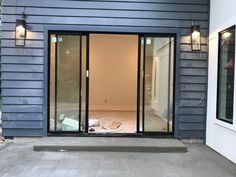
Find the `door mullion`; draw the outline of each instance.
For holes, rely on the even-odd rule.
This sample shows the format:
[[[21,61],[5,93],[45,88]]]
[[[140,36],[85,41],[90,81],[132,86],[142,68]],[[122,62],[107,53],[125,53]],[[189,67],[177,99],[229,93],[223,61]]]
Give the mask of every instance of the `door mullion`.
[[[80,67],[79,65],[79,71],[80,69],[79,74],[80,74],[79,79],[79,130],[77,131],[81,132],[81,119],[82,121],[81,117],[82,113],[81,115],[82,102],[81,104],[82,99],[81,101],[82,97],[81,93],[82,87],[82,36],[80,33],[80,44],[79,53],[80,51],[79,58],[80,61],[79,62]]]
[[[138,63],[137,68],[138,66],[137,71],[137,117],[136,115],[137,121],[136,119],[137,123],[136,127],[137,129],[137,133],[141,132],[140,131],[140,73],[141,69],[140,71],[141,55],[141,37],[139,34],[138,39]]]
[[[89,34],[87,34],[86,43],[86,118],[84,119],[86,119],[85,123],[86,121],[85,126],[85,133],[88,133],[89,123],[89,75],[87,75],[87,72],[89,72]]]
[[[55,131],[57,131],[57,81],[58,77],[57,73],[58,75],[57,69],[58,71],[58,35],[55,35],[56,39],[55,46],[55,90],[54,94],[55,94],[54,98],[55,102],[54,111],[54,119],[55,119],[54,121]]]

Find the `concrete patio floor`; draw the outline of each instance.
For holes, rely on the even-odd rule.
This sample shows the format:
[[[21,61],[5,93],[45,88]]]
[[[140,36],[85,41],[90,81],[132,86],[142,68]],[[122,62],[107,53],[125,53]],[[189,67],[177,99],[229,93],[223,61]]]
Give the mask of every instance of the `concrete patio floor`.
[[[188,153],[145,153],[111,152],[34,152],[33,147],[34,143],[30,139],[27,141],[14,141],[0,151],[0,176],[3,177],[78,177],[141,177],[156,177],[154,176],[163,177],[236,177],[236,165],[212,150],[203,144],[188,144]]]

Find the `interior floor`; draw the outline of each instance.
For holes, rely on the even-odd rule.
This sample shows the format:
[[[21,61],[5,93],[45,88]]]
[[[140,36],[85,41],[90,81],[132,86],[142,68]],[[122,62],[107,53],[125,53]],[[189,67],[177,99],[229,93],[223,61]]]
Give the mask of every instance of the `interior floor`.
[[[136,133],[137,131],[137,127],[136,129],[137,123],[136,112],[134,111],[90,111],[89,114],[89,133]],[[159,117],[154,114],[152,110],[147,110],[145,116],[146,114],[145,123],[145,130],[148,132],[168,132],[167,124],[166,120]],[[66,114],[64,118],[74,119],[72,120],[77,121],[73,123],[79,124],[78,120],[78,114],[76,110],[71,111],[72,105],[69,112],[70,114]],[[55,125],[54,112],[52,111],[50,112],[51,116],[50,123],[52,132],[54,129],[55,131],[54,123]],[[63,131],[63,120],[58,120],[57,125],[57,131]],[[171,131],[172,127],[172,121],[170,121],[169,124],[170,130],[168,131]],[[77,131],[75,130],[79,127],[75,126],[71,126],[72,130]],[[68,104],[64,104],[64,109],[69,106],[65,106]],[[73,116],[72,112],[77,116]]]
[[[90,117],[89,115],[90,125],[89,130],[93,130],[88,132],[90,133],[136,133],[136,128],[137,124],[136,117],[136,112],[134,111],[90,111]],[[150,113],[145,120],[145,128],[150,132],[167,132],[167,122],[163,119],[157,116],[156,116],[150,112]],[[172,124],[170,121],[170,126],[171,128]],[[115,126],[114,124],[115,121]]]
[[[90,111],[89,121],[92,122],[93,122],[94,119],[96,123],[97,121],[99,122],[95,125],[90,125],[93,123],[90,123],[89,132],[92,133],[135,133],[136,131],[136,112],[134,111]],[[90,131],[90,130],[94,130],[95,131]]]

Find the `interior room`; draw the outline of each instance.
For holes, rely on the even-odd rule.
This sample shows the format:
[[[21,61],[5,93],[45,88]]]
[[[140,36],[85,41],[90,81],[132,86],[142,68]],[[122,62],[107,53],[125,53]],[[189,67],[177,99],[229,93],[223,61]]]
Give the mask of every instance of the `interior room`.
[[[89,125],[90,123],[89,132],[92,133],[135,133],[137,129],[136,124],[137,90],[137,72],[138,50],[138,35],[128,35],[106,34],[90,34],[90,57],[89,68],[90,72],[89,83]]]

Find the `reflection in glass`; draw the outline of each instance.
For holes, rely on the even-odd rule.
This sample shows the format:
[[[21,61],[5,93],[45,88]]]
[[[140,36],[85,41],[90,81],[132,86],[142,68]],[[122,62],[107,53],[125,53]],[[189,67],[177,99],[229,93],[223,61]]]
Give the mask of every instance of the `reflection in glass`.
[[[145,124],[144,131],[147,132],[172,132],[173,103],[173,71],[174,49],[174,39],[165,37],[146,37],[145,56],[145,100],[144,98],[145,104],[145,117],[144,126]]]
[[[234,27],[220,33],[219,53],[218,66],[218,95],[217,114],[217,118],[227,122],[232,123],[233,121],[233,108],[234,86],[234,76],[235,54],[235,27]]]

